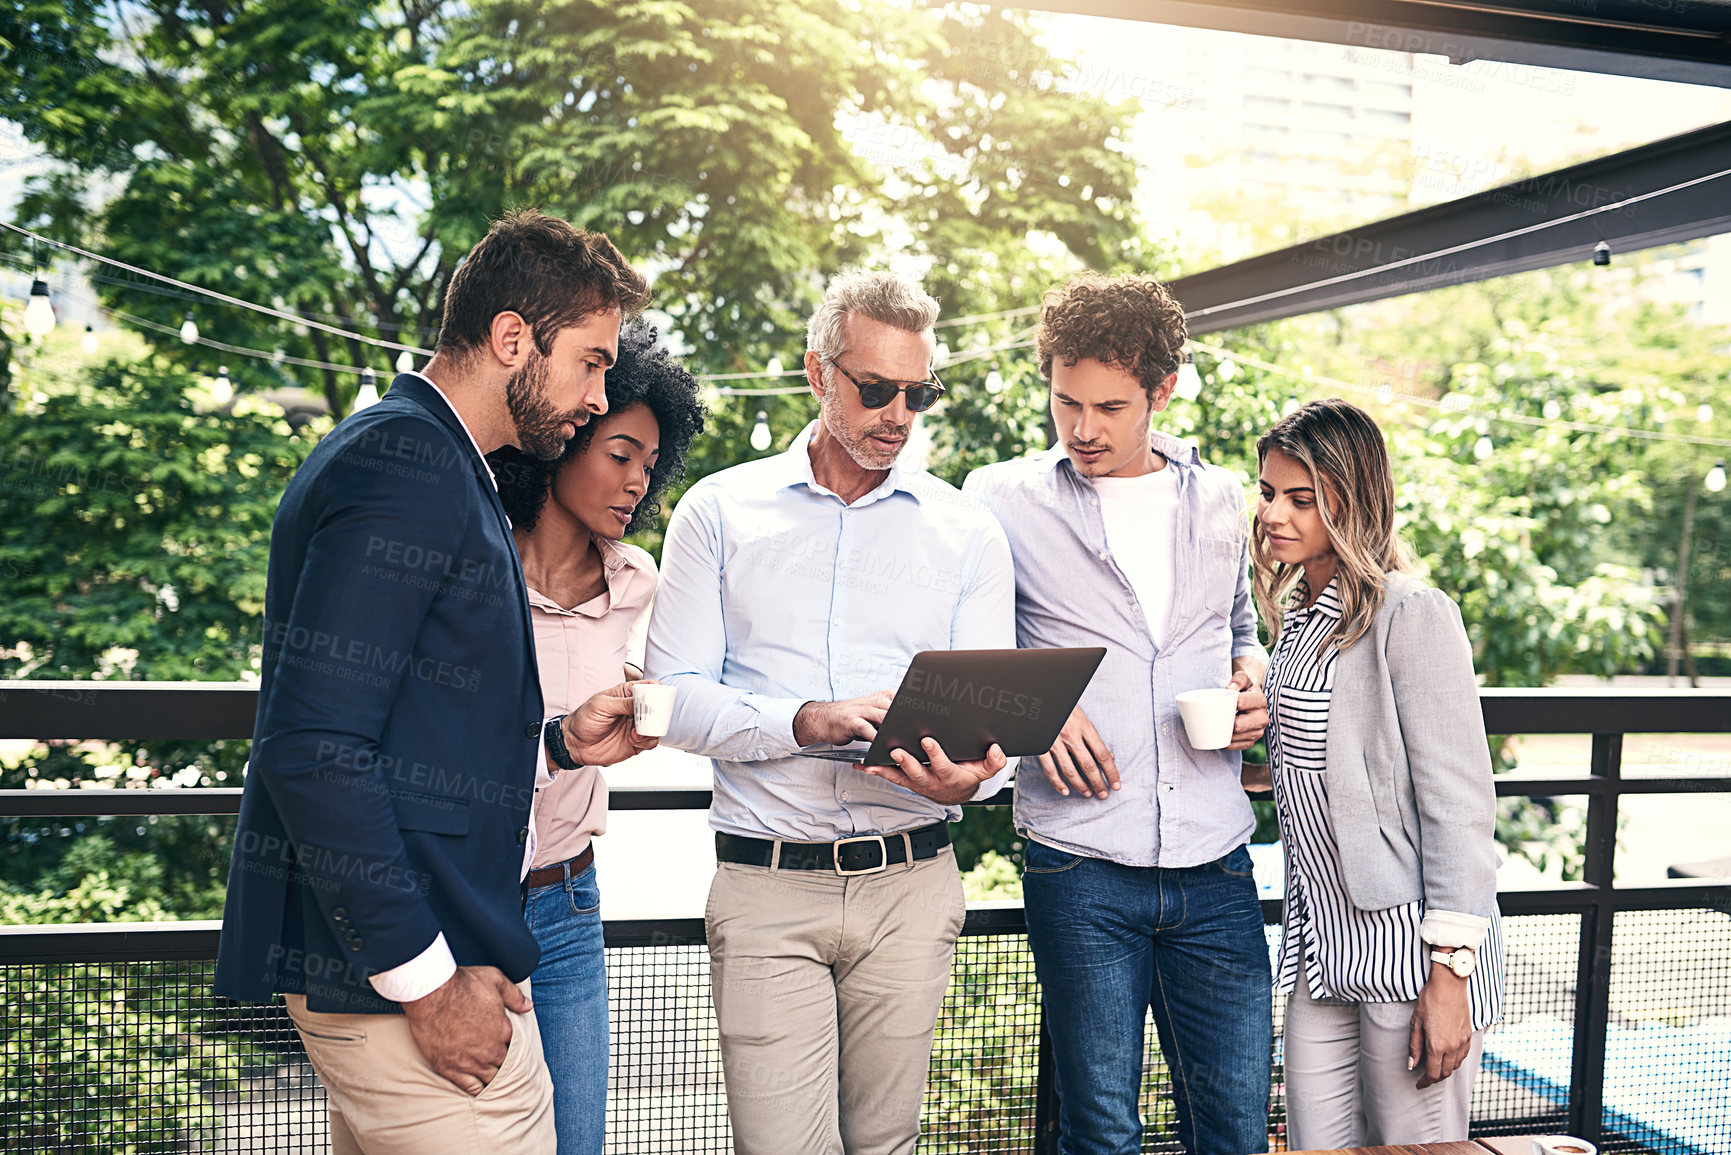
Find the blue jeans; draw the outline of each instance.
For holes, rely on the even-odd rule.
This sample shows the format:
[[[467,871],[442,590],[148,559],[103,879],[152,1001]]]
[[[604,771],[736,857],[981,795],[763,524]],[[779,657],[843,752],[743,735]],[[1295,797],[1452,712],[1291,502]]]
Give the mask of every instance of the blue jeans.
[[[1171,1077],[1180,1141],[1189,1155],[1242,1155],[1267,1152],[1272,1030],[1271,970],[1249,851],[1242,846],[1215,862],[1192,868],[1138,868],[1061,851],[1031,840],[1025,846],[1024,897],[1029,937],[1041,986],[1060,1096],[1060,1155],[1136,1155],[1142,1131],[1139,1104],[1145,1055],[1144,1022],[1150,1008]]]
[[[559,1155],[600,1155],[603,1146],[609,1059],[609,1015],[600,898],[594,865],[561,883],[529,890],[525,900],[525,919],[541,950],[540,962],[531,978],[531,996],[552,1081]]]

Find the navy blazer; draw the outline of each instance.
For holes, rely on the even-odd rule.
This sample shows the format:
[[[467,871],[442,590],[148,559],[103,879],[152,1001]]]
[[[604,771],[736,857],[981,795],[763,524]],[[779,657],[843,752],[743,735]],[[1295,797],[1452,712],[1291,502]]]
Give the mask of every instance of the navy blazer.
[[[518,982],[538,963],[538,947],[522,919],[519,875],[533,791],[542,705],[525,587],[508,522],[487,467],[449,405],[424,379],[405,373],[380,402],[344,421],[313,450],[285,491],[275,519],[270,552],[258,712],[232,858],[215,981],[217,994],[261,1002],[276,992],[304,993],[312,1010],[373,1014],[401,1009],[375,992],[366,977],[412,960],[443,932],[458,965],[493,965]]]

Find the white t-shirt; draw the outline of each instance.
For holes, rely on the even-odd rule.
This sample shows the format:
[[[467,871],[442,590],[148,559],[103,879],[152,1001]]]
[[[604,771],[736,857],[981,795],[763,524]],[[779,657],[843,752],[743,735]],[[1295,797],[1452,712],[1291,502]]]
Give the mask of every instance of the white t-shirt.
[[[1134,477],[1100,477],[1092,480],[1099,499],[1108,546],[1115,561],[1132,586],[1149,625],[1151,637],[1156,646],[1164,645],[1169,629],[1175,583],[1176,525],[1179,495],[1176,470],[1168,466],[1156,472]]]

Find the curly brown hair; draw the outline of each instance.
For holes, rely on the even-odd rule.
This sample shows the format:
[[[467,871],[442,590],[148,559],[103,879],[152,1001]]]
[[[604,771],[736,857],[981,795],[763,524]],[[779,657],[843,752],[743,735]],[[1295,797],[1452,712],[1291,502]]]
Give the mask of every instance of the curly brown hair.
[[[1087,272],[1044,294],[1037,346],[1041,374],[1050,382],[1054,358],[1070,366],[1086,358],[1130,371],[1152,398],[1160,383],[1184,362],[1187,327],[1183,309],[1164,284],[1151,277],[1129,275],[1110,277]]]

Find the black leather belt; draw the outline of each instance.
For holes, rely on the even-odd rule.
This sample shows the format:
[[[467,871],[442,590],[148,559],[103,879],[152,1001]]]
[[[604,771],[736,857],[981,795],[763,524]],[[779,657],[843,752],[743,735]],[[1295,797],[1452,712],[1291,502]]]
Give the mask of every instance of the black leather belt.
[[[950,844],[948,823],[940,821],[925,827],[889,835],[867,835],[816,843],[781,841],[778,868],[783,869],[830,871],[845,876],[879,873],[889,866],[908,862],[909,850],[914,861],[931,859]],[[717,832],[715,840],[718,861],[765,867],[770,867],[775,860],[777,841],[738,836]]]

